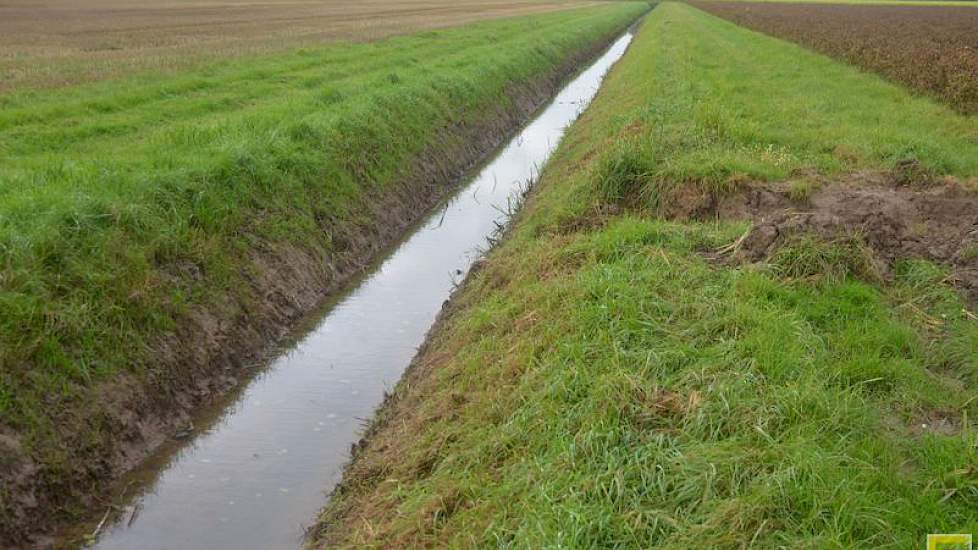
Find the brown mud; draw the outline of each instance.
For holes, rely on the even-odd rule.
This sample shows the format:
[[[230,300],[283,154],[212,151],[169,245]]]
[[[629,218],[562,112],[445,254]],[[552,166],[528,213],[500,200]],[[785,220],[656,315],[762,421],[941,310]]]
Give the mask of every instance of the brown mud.
[[[800,235],[811,235],[828,242],[855,238],[871,252],[874,266],[883,281],[891,278],[893,265],[902,259],[924,259],[947,266],[952,270],[948,281],[972,303],[978,302],[978,184],[950,179],[921,178],[911,164],[891,172],[867,171],[831,179],[813,175],[804,175],[793,181],[770,184],[744,183],[737,191],[721,197],[686,186],[677,189],[666,202],[664,212],[667,217],[679,219],[744,219],[753,221],[750,231],[720,255],[736,262],[762,262],[770,258],[788,241]]]
[[[358,208],[359,225],[338,226],[333,220],[320,220],[324,233],[333,235],[333,248],[327,255],[321,243],[312,243],[308,249],[282,248],[273,243],[255,242],[241,266],[249,275],[250,285],[220,307],[195,310],[173,333],[163,336],[153,348],[154,361],[143,368],[152,374],[145,380],[126,375],[89,389],[85,398],[57,413],[58,436],[68,459],[60,470],[46,470],[27,450],[16,434],[0,426],[0,548],[45,547],[55,544],[50,535],[62,526],[107,509],[112,484],[170,438],[186,436],[192,411],[219,399],[255,373],[255,367],[268,363],[295,325],[314,312],[335,292],[399,239],[401,235],[552,97],[577,69],[609,45],[623,29],[617,29],[592,46],[573,55],[549,72],[508,91],[508,98],[474,124],[456,124],[441,130],[440,140],[408,166],[392,191],[365,196]],[[191,280],[201,276],[192,266],[174,269],[174,278]],[[93,418],[98,427],[96,438],[91,437]],[[261,296],[256,304],[240,296]]]

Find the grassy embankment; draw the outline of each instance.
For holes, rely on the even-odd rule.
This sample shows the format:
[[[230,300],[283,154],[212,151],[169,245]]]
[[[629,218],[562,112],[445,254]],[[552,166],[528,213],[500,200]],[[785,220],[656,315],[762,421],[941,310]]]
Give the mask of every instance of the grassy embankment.
[[[0,118],[0,442],[0,536],[38,527],[53,506],[92,492],[118,465],[120,443],[137,452],[157,411],[194,402],[196,395],[174,395],[174,389],[199,389],[200,375],[221,366],[238,365],[279,333],[283,323],[314,306],[324,292],[363,262],[436,199],[441,189],[548,96],[564,74],[622,30],[648,6],[642,3],[619,3],[522,18],[508,19],[365,44],[332,46],[231,62],[176,76],[145,76],[47,92],[29,92],[4,96]]]
[[[926,93],[966,114],[978,114],[978,57],[974,53],[978,48],[978,9],[942,6],[897,6],[844,4],[840,5],[824,4],[721,2],[692,2],[695,7],[731,21],[741,26],[796,43],[839,60],[882,75],[909,88]]]
[[[657,202],[679,184],[723,192],[749,181],[784,180],[816,170],[828,176],[895,166],[900,159],[915,158],[932,173],[970,178],[978,174],[977,122],[879,79],[793,45],[743,29],[683,4],[665,3],[651,13],[626,56],[613,70],[594,103],[569,132],[507,238],[463,287],[441,325],[376,421],[320,523],[316,542],[356,546],[658,547],[907,548],[920,546],[929,532],[977,532],[978,499],[978,321],[945,278],[945,268],[918,259],[900,262],[889,282],[860,278],[833,249],[798,244],[759,266],[713,263],[702,252],[734,243],[745,230],[746,221],[674,221],[658,215]]]

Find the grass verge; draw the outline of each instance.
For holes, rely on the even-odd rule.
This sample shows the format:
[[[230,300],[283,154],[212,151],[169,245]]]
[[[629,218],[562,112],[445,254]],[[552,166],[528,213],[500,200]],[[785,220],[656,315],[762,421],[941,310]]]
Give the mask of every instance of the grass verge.
[[[978,9],[944,6],[820,5],[731,2],[695,2],[693,6],[748,28],[797,43],[829,56],[855,65],[938,99],[966,114],[978,114],[978,57],[972,53],[978,48],[978,36],[973,32],[978,25]]]
[[[781,41],[748,31],[682,4],[664,3],[655,9],[587,112],[569,131],[511,232],[460,290],[394,394],[379,413],[313,534],[313,546],[370,547],[517,547],[906,548],[921,545],[930,532],[975,532],[978,501],[978,398],[978,318],[949,283],[945,267],[910,257],[897,262],[890,279],[867,276],[862,246],[805,239],[792,241],[765,265],[732,265],[710,261],[702,251],[721,249],[745,233],[744,221],[717,219],[679,221],[658,215],[668,194],[686,187],[722,194],[745,184],[813,173],[831,177],[867,170],[896,170],[909,155],[931,176],[978,174],[975,121],[874,77]]]
[[[177,76],[139,77],[50,92],[13,95],[0,100],[0,422],[0,538],[16,541],[70,511],[61,507],[100,493],[106,479],[144,455],[178,413],[226,386],[261,349],[400,232],[457,177],[547,99],[563,77],[648,8],[645,3],[625,3],[473,25],[366,44],[337,46],[232,62]]]

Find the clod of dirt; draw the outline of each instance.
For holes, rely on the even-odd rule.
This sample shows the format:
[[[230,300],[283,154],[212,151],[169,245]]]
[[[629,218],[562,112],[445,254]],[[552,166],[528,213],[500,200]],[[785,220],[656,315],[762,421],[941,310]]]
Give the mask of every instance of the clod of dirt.
[[[0,427],[0,477],[6,480],[7,486],[0,490],[0,498],[10,498],[15,499],[15,510],[28,509],[37,505],[37,499],[34,491],[29,489],[29,483],[36,470],[34,464],[23,456],[20,440],[16,435]],[[25,520],[30,516],[25,513],[18,513],[15,519]]]
[[[958,422],[949,415],[937,411],[933,411],[913,420],[909,429],[912,435],[918,436],[927,433],[949,436],[957,435],[961,428]]]
[[[735,260],[756,262],[768,260],[790,239],[806,234],[830,242],[856,237],[870,250],[885,279],[893,263],[902,259],[925,259],[952,267],[954,275],[949,279],[973,301],[978,299],[978,192],[957,181],[948,179],[925,187],[911,187],[900,184],[899,173],[858,173],[838,180],[818,183],[805,198],[798,198],[791,183],[744,185],[742,191],[719,198],[691,191],[678,195],[685,203],[680,207],[672,207],[672,213],[698,218],[751,219],[755,225],[736,248]]]
[[[884,416],[884,421],[886,425],[900,433],[915,437],[920,437],[926,434],[930,434],[946,436],[954,436],[960,433],[963,426],[960,418],[948,411],[934,410],[926,410],[912,413],[909,418],[898,415],[894,413]]]

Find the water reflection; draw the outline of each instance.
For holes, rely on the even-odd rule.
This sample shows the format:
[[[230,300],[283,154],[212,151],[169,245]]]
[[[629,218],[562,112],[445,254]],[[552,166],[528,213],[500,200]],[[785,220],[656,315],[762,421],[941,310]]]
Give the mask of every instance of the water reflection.
[[[370,415],[407,366],[453,286],[468,270],[479,249],[502,221],[511,194],[532,179],[558,143],[565,129],[595,94],[607,69],[623,54],[632,36],[627,35],[558,94],[554,101],[495,157],[452,201],[439,210],[355,288],[336,302],[314,330],[251,382],[221,419],[154,470],[151,463],[143,473],[155,479],[126,518],[104,530],[98,549],[257,549],[296,548],[306,523],[311,523],[325,502],[325,492],[337,482],[364,419]]]

